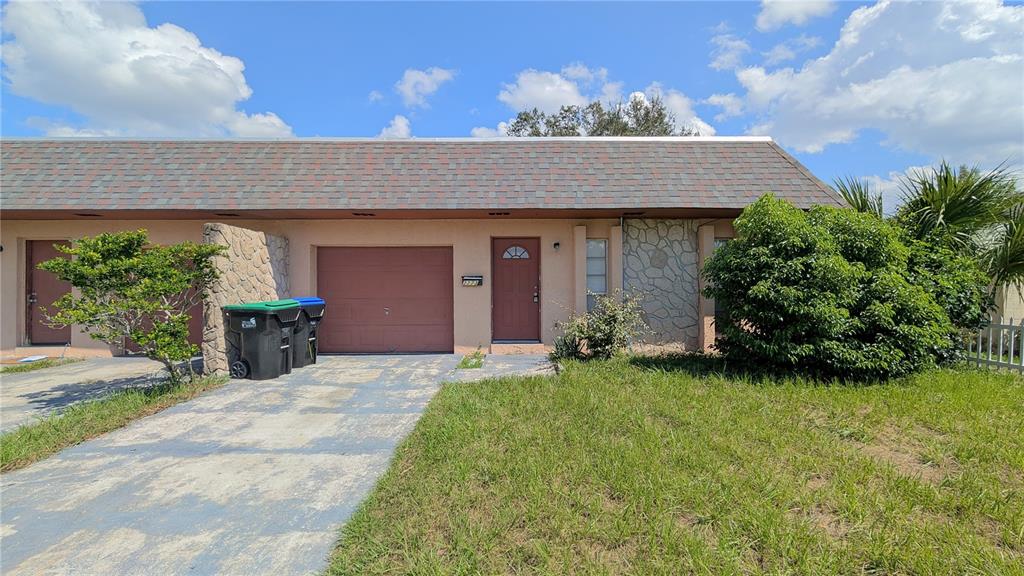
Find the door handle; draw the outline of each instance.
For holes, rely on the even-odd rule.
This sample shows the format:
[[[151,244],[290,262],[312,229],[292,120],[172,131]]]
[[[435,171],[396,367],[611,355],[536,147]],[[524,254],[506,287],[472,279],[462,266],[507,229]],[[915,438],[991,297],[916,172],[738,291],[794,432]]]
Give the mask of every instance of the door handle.
[[[36,293],[31,293],[27,296],[27,300],[28,304],[36,304],[37,302],[37,297]]]
[[[534,303],[538,303],[539,301],[539,294],[538,292],[534,292],[533,295],[533,301]]]
[[[384,311],[385,316],[389,316],[390,314],[390,308],[385,306]]]

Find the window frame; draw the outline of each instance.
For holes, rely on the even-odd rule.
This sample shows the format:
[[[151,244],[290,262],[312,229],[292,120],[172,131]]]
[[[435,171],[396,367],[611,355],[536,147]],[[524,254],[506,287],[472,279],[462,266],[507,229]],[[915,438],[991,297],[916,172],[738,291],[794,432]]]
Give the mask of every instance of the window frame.
[[[587,311],[592,310],[595,304],[595,299],[593,295],[607,295],[609,291],[609,241],[607,238],[586,238],[585,275],[585,286],[587,294]],[[604,290],[600,292],[590,290],[590,277],[603,276],[604,284]],[[604,270],[600,275],[595,273],[590,273],[590,264],[591,260],[603,260]],[[601,243],[603,256],[599,257],[589,255],[592,243]]]

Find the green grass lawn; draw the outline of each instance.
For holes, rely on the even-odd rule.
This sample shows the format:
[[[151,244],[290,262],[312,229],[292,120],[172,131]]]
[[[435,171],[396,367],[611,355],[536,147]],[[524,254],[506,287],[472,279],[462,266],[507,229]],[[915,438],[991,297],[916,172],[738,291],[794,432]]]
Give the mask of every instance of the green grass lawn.
[[[218,387],[228,380],[222,377],[202,377],[194,381],[175,384],[170,383],[144,388],[123,389],[102,398],[73,405],[64,411],[0,435],[0,472],[15,470],[47,457],[63,449],[123,426],[134,420],[160,411],[173,405],[192,398],[205,391]]]
[[[807,574],[1024,574],[1024,379],[1006,373],[937,371],[885,385],[854,386],[728,377],[695,368],[689,361],[621,360],[569,366],[558,376],[447,384],[438,394],[372,494],[345,527],[328,571],[333,574],[543,573],[556,574],[800,573]]]
[[[37,370],[69,364],[82,361],[82,358],[72,358],[48,358],[32,362],[13,364],[0,367],[0,374],[8,374],[29,372]]]

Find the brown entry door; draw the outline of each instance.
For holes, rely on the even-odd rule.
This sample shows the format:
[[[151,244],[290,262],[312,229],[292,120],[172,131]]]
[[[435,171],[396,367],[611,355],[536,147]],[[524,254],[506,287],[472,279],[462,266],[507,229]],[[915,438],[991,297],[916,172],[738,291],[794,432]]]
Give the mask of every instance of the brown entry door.
[[[319,247],[317,251],[317,295],[326,301],[325,315],[318,332],[318,345],[321,352],[361,353],[434,352],[452,352],[454,345],[453,299],[454,291],[452,247]]]
[[[538,341],[540,337],[540,268],[539,263],[540,243],[538,238],[494,238],[492,242],[492,331],[494,340]]]
[[[65,344],[70,342],[70,327],[54,328],[47,325],[43,309],[54,312],[53,304],[58,298],[71,291],[71,284],[58,280],[52,273],[37,269],[39,263],[64,255],[55,248],[53,244],[68,245],[66,241],[50,241],[28,240],[26,244],[26,262],[27,266],[26,277],[26,328],[28,343],[33,345],[48,344]]]

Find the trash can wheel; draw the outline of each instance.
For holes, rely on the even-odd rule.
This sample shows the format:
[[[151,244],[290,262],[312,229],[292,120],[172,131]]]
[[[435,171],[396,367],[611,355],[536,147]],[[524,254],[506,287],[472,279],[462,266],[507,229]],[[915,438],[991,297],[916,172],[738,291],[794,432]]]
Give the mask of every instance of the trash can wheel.
[[[249,376],[250,370],[248,363],[241,359],[233,361],[230,367],[230,374],[232,378],[243,379]]]

